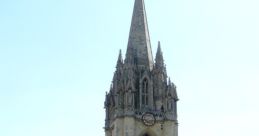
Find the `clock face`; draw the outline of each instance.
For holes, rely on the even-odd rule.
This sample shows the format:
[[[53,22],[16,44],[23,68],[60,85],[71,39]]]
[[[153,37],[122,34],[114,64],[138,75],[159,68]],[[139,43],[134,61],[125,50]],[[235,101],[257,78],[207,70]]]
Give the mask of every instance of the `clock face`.
[[[142,119],[143,123],[147,126],[151,126],[155,124],[155,118],[153,114],[151,113],[145,113],[144,115],[143,113]]]

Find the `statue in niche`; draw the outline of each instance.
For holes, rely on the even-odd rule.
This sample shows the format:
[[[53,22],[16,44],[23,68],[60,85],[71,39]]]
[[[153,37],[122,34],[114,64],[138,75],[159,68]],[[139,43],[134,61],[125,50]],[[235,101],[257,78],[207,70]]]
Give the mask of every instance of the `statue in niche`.
[[[123,108],[123,93],[124,92],[120,91],[119,96],[119,108]]]
[[[118,108],[119,104],[117,103],[119,103],[119,99],[118,94],[115,94],[115,108]]]
[[[172,99],[170,97],[167,104],[168,108],[168,110],[171,111],[172,109]]]
[[[131,109],[133,107],[134,99],[134,94],[131,88],[126,92],[126,101],[127,99],[126,103],[127,107]]]

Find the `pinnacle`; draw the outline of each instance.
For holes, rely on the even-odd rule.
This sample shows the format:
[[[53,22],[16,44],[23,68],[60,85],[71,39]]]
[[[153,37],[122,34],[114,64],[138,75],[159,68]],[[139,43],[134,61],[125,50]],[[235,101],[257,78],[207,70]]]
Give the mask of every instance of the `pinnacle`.
[[[158,52],[161,52],[161,44],[159,40],[158,43]]]
[[[118,67],[122,65],[123,63],[122,53],[120,49],[118,58],[117,62],[117,66],[115,67]]]
[[[163,53],[162,53],[160,41],[158,42],[158,46],[155,60],[156,64],[156,66],[163,67],[164,65]]]

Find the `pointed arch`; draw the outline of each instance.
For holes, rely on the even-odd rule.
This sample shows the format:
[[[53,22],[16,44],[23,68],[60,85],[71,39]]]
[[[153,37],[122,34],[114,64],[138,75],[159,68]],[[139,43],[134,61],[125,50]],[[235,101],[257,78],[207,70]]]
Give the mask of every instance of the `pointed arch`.
[[[155,132],[150,129],[148,129],[143,131],[137,136],[158,136]]]

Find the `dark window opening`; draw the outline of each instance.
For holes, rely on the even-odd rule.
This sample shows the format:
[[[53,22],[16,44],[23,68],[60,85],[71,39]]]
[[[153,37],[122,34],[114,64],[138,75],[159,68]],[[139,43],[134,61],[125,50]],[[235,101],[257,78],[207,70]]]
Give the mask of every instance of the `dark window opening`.
[[[146,106],[147,104],[148,106],[148,80],[146,79],[144,79],[142,85],[142,104]]]

